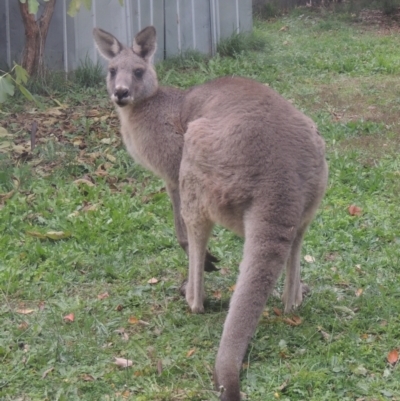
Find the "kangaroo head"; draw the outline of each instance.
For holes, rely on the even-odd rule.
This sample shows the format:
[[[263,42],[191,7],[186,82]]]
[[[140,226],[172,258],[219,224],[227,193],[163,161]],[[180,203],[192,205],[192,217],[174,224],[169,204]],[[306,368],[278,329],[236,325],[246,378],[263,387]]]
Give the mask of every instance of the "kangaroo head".
[[[148,26],[141,31],[135,36],[132,47],[127,47],[122,44],[111,34],[99,28],[94,28],[93,33],[96,44],[100,54],[109,61],[107,79],[107,88],[112,101],[121,107],[143,100],[151,96],[156,92],[158,85],[156,73],[152,65],[152,59],[156,49],[156,29],[152,26]]]

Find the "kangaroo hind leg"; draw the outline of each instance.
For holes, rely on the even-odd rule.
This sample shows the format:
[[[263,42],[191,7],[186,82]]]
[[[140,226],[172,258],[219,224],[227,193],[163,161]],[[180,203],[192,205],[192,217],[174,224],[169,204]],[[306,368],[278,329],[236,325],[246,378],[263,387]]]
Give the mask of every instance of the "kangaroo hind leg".
[[[303,240],[308,224],[303,225],[305,226],[299,228],[297,232],[291,248],[290,254],[286,268],[286,274],[283,294],[282,299],[284,303],[284,309],[285,313],[289,313],[302,304],[303,297],[309,290],[308,286],[301,281],[300,272],[300,265],[301,251]]]
[[[266,222],[256,224],[263,224],[264,226],[255,227],[245,222],[245,239],[243,259],[240,265],[239,277],[230,304],[229,312],[225,323],[216,361],[214,373],[214,380],[216,389],[221,391],[221,401],[240,401],[240,394],[239,375],[242,362],[250,340],[255,330],[268,297],[272,291],[287,261],[291,246],[290,238],[286,235],[287,228],[267,224]]]
[[[204,313],[204,300],[205,296],[204,285],[204,266],[207,250],[206,250],[208,241],[213,225],[211,221],[205,219],[203,220],[196,220],[196,222],[190,222],[187,224],[187,228],[189,251],[189,270],[188,281],[186,287],[186,299],[190,308],[193,313]]]

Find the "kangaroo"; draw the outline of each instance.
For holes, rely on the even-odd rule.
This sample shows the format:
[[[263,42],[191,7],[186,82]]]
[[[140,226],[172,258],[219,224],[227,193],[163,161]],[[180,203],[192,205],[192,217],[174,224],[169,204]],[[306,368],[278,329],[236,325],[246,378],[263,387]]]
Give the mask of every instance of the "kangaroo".
[[[169,87],[159,87],[152,60],[156,47],[156,30],[150,25],[135,35],[132,47],[125,47],[111,34],[95,27],[93,34],[99,51],[109,62],[107,81],[108,92],[118,111],[123,139],[128,151],[135,160],[164,180],[172,201],[177,238],[189,259],[189,271],[185,297],[192,313],[204,313],[204,270],[214,269],[215,258],[206,250],[213,224],[218,223],[244,237],[244,249],[235,291],[232,297],[215,363],[214,382],[222,401],[240,401],[240,367],[246,351],[268,297],[282,272],[286,267],[286,275],[282,298],[286,313],[300,305],[307,287],[300,281],[300,256],[303,237],[323,197],[327,185],[328,169],[325,157],[325,144],[312,120],[296,109],[293,105],[267,86],[249,79],[236,77],[219,78],[184,91]]]

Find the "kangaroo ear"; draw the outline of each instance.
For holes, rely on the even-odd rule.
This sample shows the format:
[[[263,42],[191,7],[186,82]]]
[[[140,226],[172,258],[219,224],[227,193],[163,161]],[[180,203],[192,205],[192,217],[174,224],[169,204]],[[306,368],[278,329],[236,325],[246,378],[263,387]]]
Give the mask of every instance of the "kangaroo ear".
[[[105,59],[109,60],[113,58],[120,53],[124,46],[111,34],[103,30],[98,28],[94,28],[93,33],[94,39],[99,52]]]
[[[152,26],[148,26],[141,31],[135,36],[132,48],[135,53],[141,57],[146,61],[149,61],[155,53],[157,47],[156,38],[156,29]]]

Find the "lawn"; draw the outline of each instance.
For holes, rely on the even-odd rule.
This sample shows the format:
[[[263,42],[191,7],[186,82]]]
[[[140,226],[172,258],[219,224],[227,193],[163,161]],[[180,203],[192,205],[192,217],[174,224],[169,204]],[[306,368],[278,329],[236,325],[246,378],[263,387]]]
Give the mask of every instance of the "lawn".
[[[218,400],[212,386],[212,369],[241,256],[243,240],[217,226],[210,241],[211,251],[220,258],[220,271],[206,275],[207,298],[205,315],[191,315],[178,289],[186,274],[187,260],[175,239],[170,202],[162,182],[130,160],[118,134],[119,124],[103,85],[85,88],[75,83],[53,82],[37,106],[17,97],[0,109],[0,335],[0,400],[134,400],[139,401]],[[208,60],[195,55],[158,64],[159,82],[184,88],[223,75],[244,75],[270,85],[316,121],[326,142],[330,176],[327,194],[304,242],[302,266],[303,278],[313,290],[293,317],[281,315],[282,279],[268,302],[242,366],[241,385],[246,400],[319,401],[400,401],[400,371],[396,364],[400,347],[400,45],[400,31],[367,24],[348,14],[315,13],[297,9],[291,15],[270,21],[255,21],[255,35],[263,50],[245,49],[239,40],[232,56],[217,56]],[[132,361],[131,367],[121,368],[116,357]],[[31,140],[34,135],[35,148],[31,152]]]

